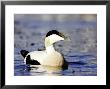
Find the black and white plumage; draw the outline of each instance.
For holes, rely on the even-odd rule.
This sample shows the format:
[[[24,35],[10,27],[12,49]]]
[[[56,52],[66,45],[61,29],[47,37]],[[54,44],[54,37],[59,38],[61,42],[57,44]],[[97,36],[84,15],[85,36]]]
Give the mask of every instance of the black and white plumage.
[[[40,65],[53,66],[58,67],[59,66],[66,67],[67,65],[67,63],[64,59],[62,55],[63,54],[61,54],[55,50],[53,44],[56,42],[63,40],[65,40],[66,37],[61,33],[56,30],[52,30],[50,31],[46,34],[45,41],[45,50],[41,51],[35,51],[29,52],[25,50],[21,50],[21,54],[24,58],[24,62],[27,64],[34,65]]]

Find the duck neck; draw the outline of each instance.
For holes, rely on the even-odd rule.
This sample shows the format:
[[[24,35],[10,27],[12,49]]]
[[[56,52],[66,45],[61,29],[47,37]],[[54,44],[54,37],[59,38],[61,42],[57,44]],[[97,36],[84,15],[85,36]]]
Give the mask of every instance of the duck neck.
[[[54,52],[55,52],[54,46],[53,45],[49,45],[51,46],[46,47],[46,52],[50,54]]]
[[[55,52],[54,45],[52,41],[51,42],[49,38],[45,38],[45,46],[46,52],[50,54],[54,52]]]

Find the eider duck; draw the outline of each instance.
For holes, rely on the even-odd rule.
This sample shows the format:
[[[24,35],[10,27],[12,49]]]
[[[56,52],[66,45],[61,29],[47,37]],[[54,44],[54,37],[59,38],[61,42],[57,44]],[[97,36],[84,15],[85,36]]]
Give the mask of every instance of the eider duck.
[[[67,67],[67,64],[66,59],[65,61],[61,53],[57,52],[54,48],[54,43],[58,42],[59,41],[64,40],[68,37],[66,37],[61,33],[56,30],[52,30],[50,31],[46,34],[45,41],[45,50],[41,51],[35,51],[29,52],[25,50],[21,50],[20,52],[23,57],[24,57],[24,61],[26,64],[33,65],[41,65],[45,66],[60,67]]]

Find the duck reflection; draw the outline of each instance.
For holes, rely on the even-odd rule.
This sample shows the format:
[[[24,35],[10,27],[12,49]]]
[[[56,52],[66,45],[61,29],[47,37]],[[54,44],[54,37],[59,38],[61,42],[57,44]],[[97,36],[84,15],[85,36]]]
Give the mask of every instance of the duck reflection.
[[[30,75],[34,75],[32,76],[36,75],[37,72],[37,75],[42,76],[43,75],[47,75],[51,76],[55,75],[56,76],[60,76],[61,75],[61,71],[63,71],[63,68],[61,67],[54,67],[50,66],[36,65],[30,65],[28,68],[29,73],[30,71]]]

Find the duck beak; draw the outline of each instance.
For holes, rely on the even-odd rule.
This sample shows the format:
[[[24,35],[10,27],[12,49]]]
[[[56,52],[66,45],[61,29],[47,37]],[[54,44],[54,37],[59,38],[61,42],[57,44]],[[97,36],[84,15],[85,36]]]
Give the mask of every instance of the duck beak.
[[[59,34],[65,39],[63,40],[70,41],[70,37],[68,36],[66,36],[62,33]]]
[[[64,39],[66,41],[70,41],[71,40],[70,37],[66,37],[66,35]]]

